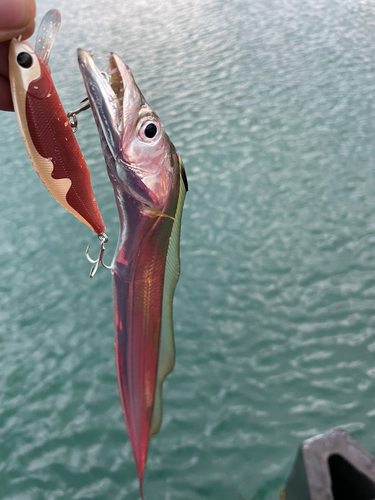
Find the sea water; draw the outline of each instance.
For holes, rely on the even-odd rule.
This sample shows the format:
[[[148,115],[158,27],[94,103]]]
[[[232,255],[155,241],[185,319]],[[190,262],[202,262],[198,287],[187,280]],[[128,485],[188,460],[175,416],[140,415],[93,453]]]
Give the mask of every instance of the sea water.
[[[93,51],[99,57],[114,51],[131,67],[139,87],[158,114],[185,163],[189,183],[182,223],[181,274],[174,300],[176,367],[165,383],[163,426],[150,443],[144,486],[146,500],[277,500],[301,441],[332,428],[343,428],[375,454],[375,8],[370,0],[131,0],[38,0],[37,24],[50,7],[61,10],[63,24],[51,55],[52,74],[66,111],[76,109],[85,94],[75,55],[78,47]],[[94,255],[99,245],[93,233],[56,203],[37,178],[24,151],[13,114],[1,112],[0,117],[1,220],[0,267],[0,496],[1,500],[138,500],[137,475],[123,420],[116,380],[111,275],[102,267],[91,281],[84,253],[88,243]],[[105,257],[108,264],[115,249],[118,231],[117,213],[91,112],[80,115],[77,137],[90,169],[94,191],[110,237]],[[104,69],[107,59],[95,59]]]

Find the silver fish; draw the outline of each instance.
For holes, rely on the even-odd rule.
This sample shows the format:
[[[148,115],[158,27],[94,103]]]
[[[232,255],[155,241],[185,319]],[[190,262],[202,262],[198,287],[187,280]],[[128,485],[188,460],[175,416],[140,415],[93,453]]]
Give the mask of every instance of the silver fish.
[[[119,240],[112,266],[114,291],[115,331],[116,340],[115,347],[118,382],[124,417],[136,464],[140,486],[140,494],[143,499],[143,478],[150,436],[159,431],[162,414],[162,384],[165,378],[173,369],[175,357],[173,330],[172,303],[180,268],[179,253],[181,219],[184,200],[188,186],[183,163],[164,130],[157,115],[150,107],[136,84],[129,68],[117,55],[110,53],[108,78],[97,68],[88,52],[78,48],[78,61],[98,130],[109,177],[113,186],[120,222]]]

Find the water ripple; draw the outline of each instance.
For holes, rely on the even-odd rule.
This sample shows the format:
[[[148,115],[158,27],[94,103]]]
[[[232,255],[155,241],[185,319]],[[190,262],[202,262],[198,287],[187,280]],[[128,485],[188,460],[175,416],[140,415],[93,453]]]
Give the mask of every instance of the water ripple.
[[[175,299],[176,368],[165,384],[163,429],[151,441],[145,481],[146,498],[195,500],[199,498],[268,500],[275,499],[288,474],[300,441],[331,428],[344,427],[373,454],[375,319],[373,301],[375,294],[374,229],[375,225],[373,113],[374,79],[373,36],[375,12],[370,2],[300,0],[260,2],[211,0],[178,2],[114,2],[62,0],[53,6],[62,9],[63,25],[51,62],[54,81],[68,110],[85,96],[74,54],[78,45],[102,55],[114,49],[131,67],[142,91],[157,111],[186,165],[190,187],[184,212],[181,244],[182,272]],[[109,273],[100,273],[90,281],[83,252],[94,236],[53,201],[33,172],[20,141],[13,116],[3,113],[0,120],[2,185],[0,210],[3,227],[0,329],[0,482],[4,500],[139,498],[136,473],[119,403],[113,352],[112,290]],[[108,254],[113,253],[118,230],[117,215],[93,120],[89,113],[81,117],[78,138],[90,168],[94,190],[110,235]],[[38,16],[51,7],[47,0],[40,0]]]

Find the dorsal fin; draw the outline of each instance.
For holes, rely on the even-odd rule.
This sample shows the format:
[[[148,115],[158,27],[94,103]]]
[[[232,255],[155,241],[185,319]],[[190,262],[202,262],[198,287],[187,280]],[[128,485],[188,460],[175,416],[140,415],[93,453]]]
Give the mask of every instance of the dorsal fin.
[[[181,159],[179,155],[178,154],[179,160],[181,175],[185,188],[186,192],[188,191],[188,182],[186,174],[185,168]]]
[[[180,180],[179,196],[174,219],[173,226],[169,241],[165,271],[164,276],[164,285],[161,329],[158,368],[152,421],[150,431],[150,436],[157,433],[161,425],[162,411],[162,385],[167,375],[173,370],[175,359],[174,334],[173,331],[173,297],[175,288],[179,277],[180,267],[179,251],[180,243],[180,235],[182,211],[186,192],[187,181],[182,182],[185,175],[181,161],[179,158]]]

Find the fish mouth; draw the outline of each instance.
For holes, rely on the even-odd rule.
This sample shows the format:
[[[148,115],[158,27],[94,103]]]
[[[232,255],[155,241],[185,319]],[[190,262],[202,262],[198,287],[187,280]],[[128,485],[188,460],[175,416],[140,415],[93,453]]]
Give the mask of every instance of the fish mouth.
[[[110,53],[107,68],[103,72],[96,66],[90,53],[82,49],[78,49],[77,53],[79,66],[85,85],[88,97],[98,126],[102,131],[112,154],[115,159],[122,158],[123,143],[127,135],[135,126],[138,113],[144,101],[143,97],[134,80],[131,72],[127,65],[115,53]]]

